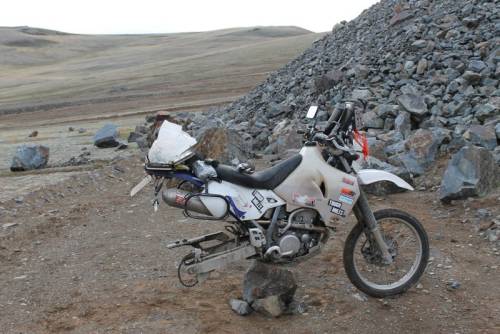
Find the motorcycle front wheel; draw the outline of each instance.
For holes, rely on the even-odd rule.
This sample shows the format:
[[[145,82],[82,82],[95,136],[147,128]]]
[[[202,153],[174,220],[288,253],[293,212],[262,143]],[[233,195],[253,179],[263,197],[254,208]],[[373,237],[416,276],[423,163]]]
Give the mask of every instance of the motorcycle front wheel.
[[[348,235],[344,248],[344,266],[346,273],[353,285],[368,295],[378,298],[401,294],[417,283],[424,272],[427,265],[429,254],[429,246],[427,234],[419,221],[414,217],[405,212],[393,209],[385,209],[373,213],[376,219],[384,240],[388,247],[393,260],[391,263],[386,263],[376,243],[369,234],[369,230],[362,223],[358,222]]]

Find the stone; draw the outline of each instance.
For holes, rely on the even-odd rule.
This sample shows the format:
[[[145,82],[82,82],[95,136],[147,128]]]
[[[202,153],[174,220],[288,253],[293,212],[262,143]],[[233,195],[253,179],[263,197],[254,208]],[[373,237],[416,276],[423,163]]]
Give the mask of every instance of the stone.
[[[94,145],[100,148],[104,148],[115,147],[119,145],[118,138],[119,134],[117,126],[111,123],[107,123],[100,129],[96,133],[94,137]]]
[[[477,60],[471,60],[469,63],[468,70],[478,73],[485,69],[487,66],[483,61]]]
[[[421,58],[417,64],[416,72],[419,76],[420,75],[424,74],[427,68],[428,64],[426,59],[424,57],[422,60]]]
[[[273,295],[268,297],[257,299],[252,303],[252,308],[256,311],[266,316],[275,318],[280,316],[285,313],[287,308],[279,296]]]
[[[249,314],[252,313],[253,309],[251,307],[246,301],[238,299],[231,299],[229,303],[232,310],[239,315],[240,315],[244,316]]]
[[[497,187],[499,180],[499,169],[495,162],[492,154],[484,148],[471,145],[464,147],[452,156],[445,171],[441,184],[440,193],[440,200],[446,203],[458,199],[464,199],[469,197],[484,196]]]
[[[406,140],[405,145],[408,152],[403,154],[399,158],[409,172],[415,175],[422,175],[435,159],[439,148],[440,140],[436,138],[432,131],[425,129],[418,129]]]
[[[139,134],[147,134],[149,131],[148,127],[143,125],[138,125],[137,127],[136,125],[134,132],[138,133]]]
[[[286,306],[292,302],[297,286],[295,279],[292,272],[272,264],[268,264],[258,261],[254,261],[244,276],[243,283],[243,300],[249,303],[253,306],[253,302],[259,299],[263,299],[272,296],[277,296],[282,303]]]
[[[481,81],[482,77],[481,74],[479,74],[475,72],[470,71],[466,71],[463,75],[462,77],[468,82],[472,84],[477,84]]]
[[[498,140],[500,141],[500,122],[496,124],[495,127],[495,132],[497,139]]]
[[[484,104],[482,104],[475,107],[474,109],[475,113],[475,117],[480,121],[483,122],[490,117],[500,113],[499,109],[492,104],[488,103]]]
[[[423,96],[414,94],[404,94],[398,97],[398,102],[404,110],[408,111],[413,116],[418,118],[422,118],[428,111],[428,109]]]
[[[404,138],[408,138],[411,132],[411,118],[409,113],[407,112],[402,112],[396,117],[394,126],[395,130],[402,134]]]
[[[12,160],[11,167],[10,166],[11,171],[24,171],[43,168],[47,165],[49,157],[49,148],[45,146],[41,145],[31,144],[25,144],[17,147],[16,151]]]
[[[356,100],[369,100],[372,95],[372,93],[367,89],[355,89],[352,91],[351,98],[351,99]]]
[[[375,111],[368,111],[362,115],[362,119],[363,123],[366,128],[371,128],[380,129],[384,128],[384,120],[377,115]]]
[[[143,136],[143,135],[134,131],[132,131],[131,133],[130,131],[128,138],[127,137],[127,142],[136,142],[138,138],[144,137]]]
[[[455,280],[452,280],[447,282],[447,289],[450,290],[454,290],[459,289],[461,285],[460,282],[459,282]]]
[[[149,148],[149,146],[147,138],[143,137],[139,137],[138,139],[137,137],[135,141],[139,148],[142,152],[147,152]]]
[[[415,72],[416,68],[415,63],[412,61],[406,61],[404,65],[404,68],[406,72],[408,75],[412,75]]]
[[[421,40],[416,40],[416,41],[412,43],[412,47],[416,50],[425,48],[427,45],[427,41],[425,40],[419,39]]]
[[[497,145],[497,137],[493,128],[494,127],[488,127],[480,125],[472,125],[463,135],[464,139],[471,142],[472,144],[484,147],[492,151]]]
[[[115,148],[118,150],[123,150],[128,148],[128,146],[127,142],[121,141],[123,140],[118,140],[118,146]]]
[[[405,21],[413,17],[414,15],[413,11],[405,10],[404,11],[398,12],[391,18],[390,23],[389,21],[390,26],[393,26]]]
[[[254,153],[252,147],[252,136],[243,136],[241,133],[231,129],[220,127],[222,128],[211,128],[207,129],[197,138],[198,142],[194,150],[205,158],[214,159],[224,163],[238,162],[238,164],[254,157]]]

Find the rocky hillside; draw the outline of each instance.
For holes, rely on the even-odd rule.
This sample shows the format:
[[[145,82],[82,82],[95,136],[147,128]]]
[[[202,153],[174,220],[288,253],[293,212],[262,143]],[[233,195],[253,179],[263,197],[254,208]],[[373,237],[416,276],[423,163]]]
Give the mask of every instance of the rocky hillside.
[[[232,131],[238,131],[248,147],[257,152],[282,155],[287,149],[300,147],[301,141],[295,130],[304,117],[309,104],[318,104],[323,111],[319,118],[324,120],[345,101],[360,99],[367,102],[367,108],[363,116],[374,158],[370,163],[411,179],[427,172],[441,155],[452,154],[467,146],[472,146],[473,156],[487,162],[486,166],[475,166],[480,169],[489,169],[494,178],[489,180],[494,186],[500,160],[498,141],[500,134],[500,92],[499,88],[500,70],[500,1],[474,0],[406,1],[384,0],[365,11],[354,20],[337,24],[329,34],[318,40],[300,56],[270,76],[250,93],[222,110],[198,116],[190,129],[199,134],[205,128],[222,124]],[[461,169],[450,171],[452,180],[463,179],[462,188],[486,176],[471,167],[466,170]],[[454,195],[442,194],[443,199],[459,198],[460,189]]]

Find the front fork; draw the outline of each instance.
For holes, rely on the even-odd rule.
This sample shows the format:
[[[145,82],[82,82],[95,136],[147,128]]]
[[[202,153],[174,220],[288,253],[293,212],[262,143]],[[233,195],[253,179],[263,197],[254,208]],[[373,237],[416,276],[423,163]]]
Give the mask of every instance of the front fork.
[[[366,239],[375,241],[381,252],[385,263],[389,264],[393,262],[393,259],[388,247],[384,240],[378,224],[374,215],[370,207],[366,196],[360,188],[360,195],[353,209],[353,211],[358,221],[359,222],[364,224],[365,230],[367,229],[373,238],[371,238],[368,234]]]

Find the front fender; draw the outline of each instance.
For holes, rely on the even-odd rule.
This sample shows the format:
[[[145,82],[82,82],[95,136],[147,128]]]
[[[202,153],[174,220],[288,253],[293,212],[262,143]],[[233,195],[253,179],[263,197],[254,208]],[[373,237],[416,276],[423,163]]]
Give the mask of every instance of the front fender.
[[[359,184],[366,185],[381,181],[388,181],[393,183],[399,187],[405,189],[413,191],[415,189],[411,185],[399,177],[391,173],[385,171],[372,169],[366,169],[358,171],[357,175]]]

